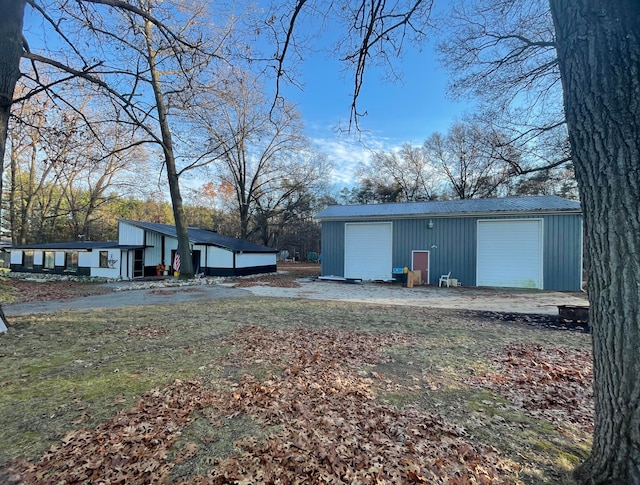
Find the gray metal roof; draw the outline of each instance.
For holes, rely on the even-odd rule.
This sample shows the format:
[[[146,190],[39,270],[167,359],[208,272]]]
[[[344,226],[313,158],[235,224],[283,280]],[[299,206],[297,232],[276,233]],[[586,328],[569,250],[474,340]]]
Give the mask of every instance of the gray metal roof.
[[[516,197],[485,199],[475,199],[440,201],[393,203],[358,205],[336,205],[328,207],[316,215],[318,220],[363,218],[420,217],[439,217],[465,216],[500,213],[528,213],[561,212],[581,213],[580,202],[556,196],[529,196],[527,197]]]
[[[223,235],[218,233],[189,226],[188,231],[189,239],[193,244],[208,245],[216,246],[236,252],[275,253],[277,250],[245,240]],[[177,235],[175,226],[166,224],[120,219],[121,221],[143,229],[156,232],[176,239]]]

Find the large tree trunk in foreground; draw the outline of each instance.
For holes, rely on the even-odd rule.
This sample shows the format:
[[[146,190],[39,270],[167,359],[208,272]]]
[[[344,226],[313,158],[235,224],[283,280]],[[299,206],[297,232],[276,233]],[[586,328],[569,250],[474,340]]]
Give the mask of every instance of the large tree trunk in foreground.
[[[25,5],[25,0],[0,0],[0,121],[0,203],[1,205],[3,170],[9,120],[16,83],[20,76],[20,70],[19,65],[23,50],[22,30]],[[0,306],[0,332],[6,331],[6,319]]]
[[[593,448],[590,458],[575,472],[579,482],[585,484],[640,484],[640,165],[640,2],[636,0],[550,0],[556,30],[558,55],[564,91],[565,108],[576,174],[582,198],[590,272],[588,289],[591,304],[590,317],[594,349],[594,386],[596,413]]]

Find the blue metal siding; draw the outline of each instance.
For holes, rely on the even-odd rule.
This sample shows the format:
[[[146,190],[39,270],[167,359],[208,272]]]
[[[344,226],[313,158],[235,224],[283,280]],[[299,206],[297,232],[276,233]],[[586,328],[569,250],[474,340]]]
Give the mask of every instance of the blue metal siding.
[[[449,272],[465,286],[475,285],[476,237],[475,218],[426,218],[424,219],[403,219],[394,221],[394,234],[393,267],[411,267],[412,250],[429,250],[429,284],[437,284],[440,276]],[[433,220],[433,229],[428,227],[429,220]]]
[[[543,219],[543,267],[544,289],[564,291],[579,291],[581,287],[582,243],[582,216],[577,214],[539,215],[539,214],[528,215],[469,217],[433,217],[402,219],[393,220],[393,242],[392,267],[411,267],[413,250],[429,250],[429,284],[436,285],[440,276],[449,272],[465,286],[476,286],[477,234],[477,219]],[[345,221],[323,221],[322,226],[322,275],[344,276],[345,238]],[[356,220],[351,219],[347,222],[382,222],[381,218]],[[433,221],[433,229],[428,227],[429,220]]]
[[[554,215],[544,217],[544,288],[562,291],[580,291],[582,286],[582,246],[583,242],[582,219],[581,215],[561,216]]]
[[[321,232],[321,252],[322,256],[321,267],[321,274],[324,276],[344,276],[345,234],[345,223],[341,221],[336,222],[323,222]]]

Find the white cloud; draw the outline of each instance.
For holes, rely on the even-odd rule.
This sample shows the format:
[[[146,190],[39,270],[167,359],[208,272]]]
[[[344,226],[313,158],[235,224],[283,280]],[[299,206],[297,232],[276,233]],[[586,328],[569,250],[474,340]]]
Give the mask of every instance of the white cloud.
[[[337,184],[349,185],[353,185],[357,168],[362,164],[366,165],[369,164],[373,152],[381,150],[392,151],[396,149],[400,145],[389,143],[389,141],[382,138],[376,138],[369,134],[363,133],[357,138],[351,136],[319,137],[312,138],[313,145],[320,151],[326,154],[329,160],[333,162],[332,181]]]

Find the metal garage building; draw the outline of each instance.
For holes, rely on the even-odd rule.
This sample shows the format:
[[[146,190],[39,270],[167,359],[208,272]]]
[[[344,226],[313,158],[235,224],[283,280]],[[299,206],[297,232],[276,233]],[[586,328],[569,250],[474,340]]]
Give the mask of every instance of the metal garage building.
[[[367,280],[390,279],[394,266],[422,271],[422,280],[436,285],[440,276],[449,273],[464,286],[520,287],[567,291],[580,291],[582,284],[582,216],[579,202],[555,196],[486,199],[337,206],[330,206],[315,217],[322,222],[322,274]]]

